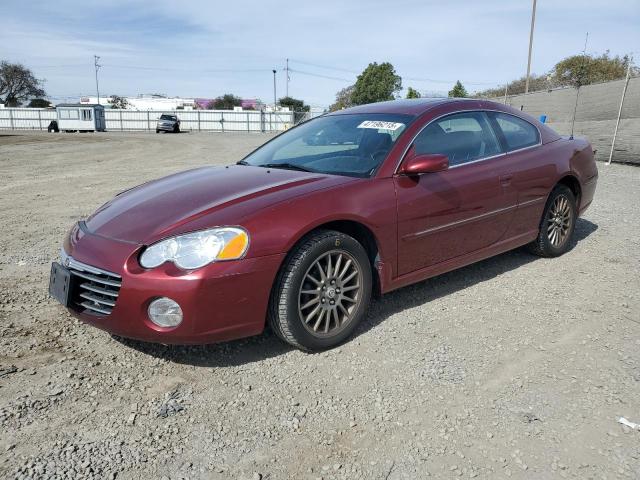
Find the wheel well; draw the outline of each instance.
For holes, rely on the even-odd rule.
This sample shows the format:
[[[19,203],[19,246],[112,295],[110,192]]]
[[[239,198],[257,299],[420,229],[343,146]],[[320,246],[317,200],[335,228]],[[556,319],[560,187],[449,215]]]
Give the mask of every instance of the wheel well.
[[[567,175],[561,179],[558,183],[567,186],[572,192],[576,198],[576,202],[579,208],[580,204],[581,190],[580,184],[576,177],[571,175]]]
[[[379,251],[376,239],[372,231],[367,227],[361,223],[349,220],[334,221],[320,225],[311,230],[307,235],[318,230],[332,230],[341,232],[350,236],[357,240],[364,248],[367,253],[371,264],[373,281],[373,291],[377,296],[381,291],[381,284],[378,271],[376,267],[376,261]]]

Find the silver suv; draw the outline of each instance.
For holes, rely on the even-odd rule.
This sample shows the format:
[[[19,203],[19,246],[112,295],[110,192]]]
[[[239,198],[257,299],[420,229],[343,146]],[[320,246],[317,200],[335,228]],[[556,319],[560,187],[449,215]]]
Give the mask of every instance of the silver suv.
[[[170,114],[162,114],[158,120],[156,127],[156,133],[159,133],[160,131],[167,132],[180,133],[180,121],[176,115]]]

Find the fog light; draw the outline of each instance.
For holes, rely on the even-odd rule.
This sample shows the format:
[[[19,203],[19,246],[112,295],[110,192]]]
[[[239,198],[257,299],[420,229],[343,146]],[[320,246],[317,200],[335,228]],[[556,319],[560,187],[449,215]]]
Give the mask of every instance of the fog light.
[[[183,316],[180,306],[174,301],[166,297],[161,297],[151,302],[148,308],[148,313],[149,317],[153,323],[161,327],[175,327],[181,323]]]

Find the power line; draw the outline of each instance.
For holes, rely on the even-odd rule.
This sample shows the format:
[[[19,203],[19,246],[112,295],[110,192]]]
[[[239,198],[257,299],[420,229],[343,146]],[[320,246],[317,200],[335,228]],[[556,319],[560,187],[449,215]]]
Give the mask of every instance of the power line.
[[[55,68],[72,68],[83,67],[85,68],[89,66],[88,64],[69,64],[65,65],[33,65],[30,67],[36,69]]]
[[[339,71],[359,75],[361,72],[346,69],[338,67],[333,67],[326,65],[318,64],[295,59],[288,59],[291,62],[323,69]],[[454,83],[458,80],[449,80],[414,77],[408,77],[402,76],[403,80],[449,84]],[[463,83],[470,85],[495,85],[495,82],[475,82],[463,81]],[[314,74],[313,75],[319,76],[322,74]],[[332,79],[336,79],[338,77],[331,77]],[[348,81],[348,80],[341,78],[341,80]],[[290,68],[290,72],[294,70]],[[311,74],[309,71],[307,74]]]
[[[289,61],[303,65],[310,66],[323,69],[331,70],[340,71],[348,73],[357,74],[355,75],[362,73],[355,71],[338,67],[333,67],[314,63],[293,59],[289,59]]]
[[[296,69],[289,68],[289,72],[310,76],[327,79],[346,82],[353,82],[353,79],[348,79],[340,77],[336,77],[332,76],[309,72]]]
[[[459,80],[447,80],[426,78],[408,77],[402,77],[403,80],[434,83],[450,84],[454,84]],[[496,82],[473,82],[464,80],[460,80],[462,84],[473,85],[496,85]]]
[[[115,69],[146,71],[184,72],[186,70],[203,73],[257,73],[261,72],[266,73],[270,72],[271,68],[222,69],[198,69],[167,67],[142,66],[138,65],[107,64],[103,64],[100,66]],[[338,81],[353,82],[353,79],[296,69],[289,67],[287,70],[286,66],[283,70],[287,73],[297,73],[304,75]],[[288,59],[290,63],[296,63],[323,69],[339,71],[356,75],[362,73],[351,70],[292,59]],[[403,80],[418,82],[449,84],[454,84],[457,80],[450,80],[421,77],[412,77],[402,76]],[[35,66],[32,68],[50,68],[52,69],[65,68],[88,67],[86,64],[68,64],[66,65],[51,65]],[[475,82],[462,80],[462,83],[469,85],[496,85],[496,82]]]
[[[203,73],[243,73],[268,72],[272,69],[266,68],[236,69],[197,69],[179,68],[163,67],[141,66],[124,65],[114,64],[104,64],[105,67],[120,69],[145,70],[156,71],[175,71],[184,72],[185,70],[196,71]]]

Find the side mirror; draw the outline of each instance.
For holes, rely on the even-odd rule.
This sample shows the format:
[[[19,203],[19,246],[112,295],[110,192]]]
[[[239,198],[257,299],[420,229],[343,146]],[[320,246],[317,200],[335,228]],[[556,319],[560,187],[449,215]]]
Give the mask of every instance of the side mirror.
[[[399,173],[406,175],[417,175],[425,173],[433,173],[447,170],[449,166],[449,161],[447,156],[443,154],[423,154],[415,155],[412,147],[409,152],[409,156],[404,161],[400,168]]]

